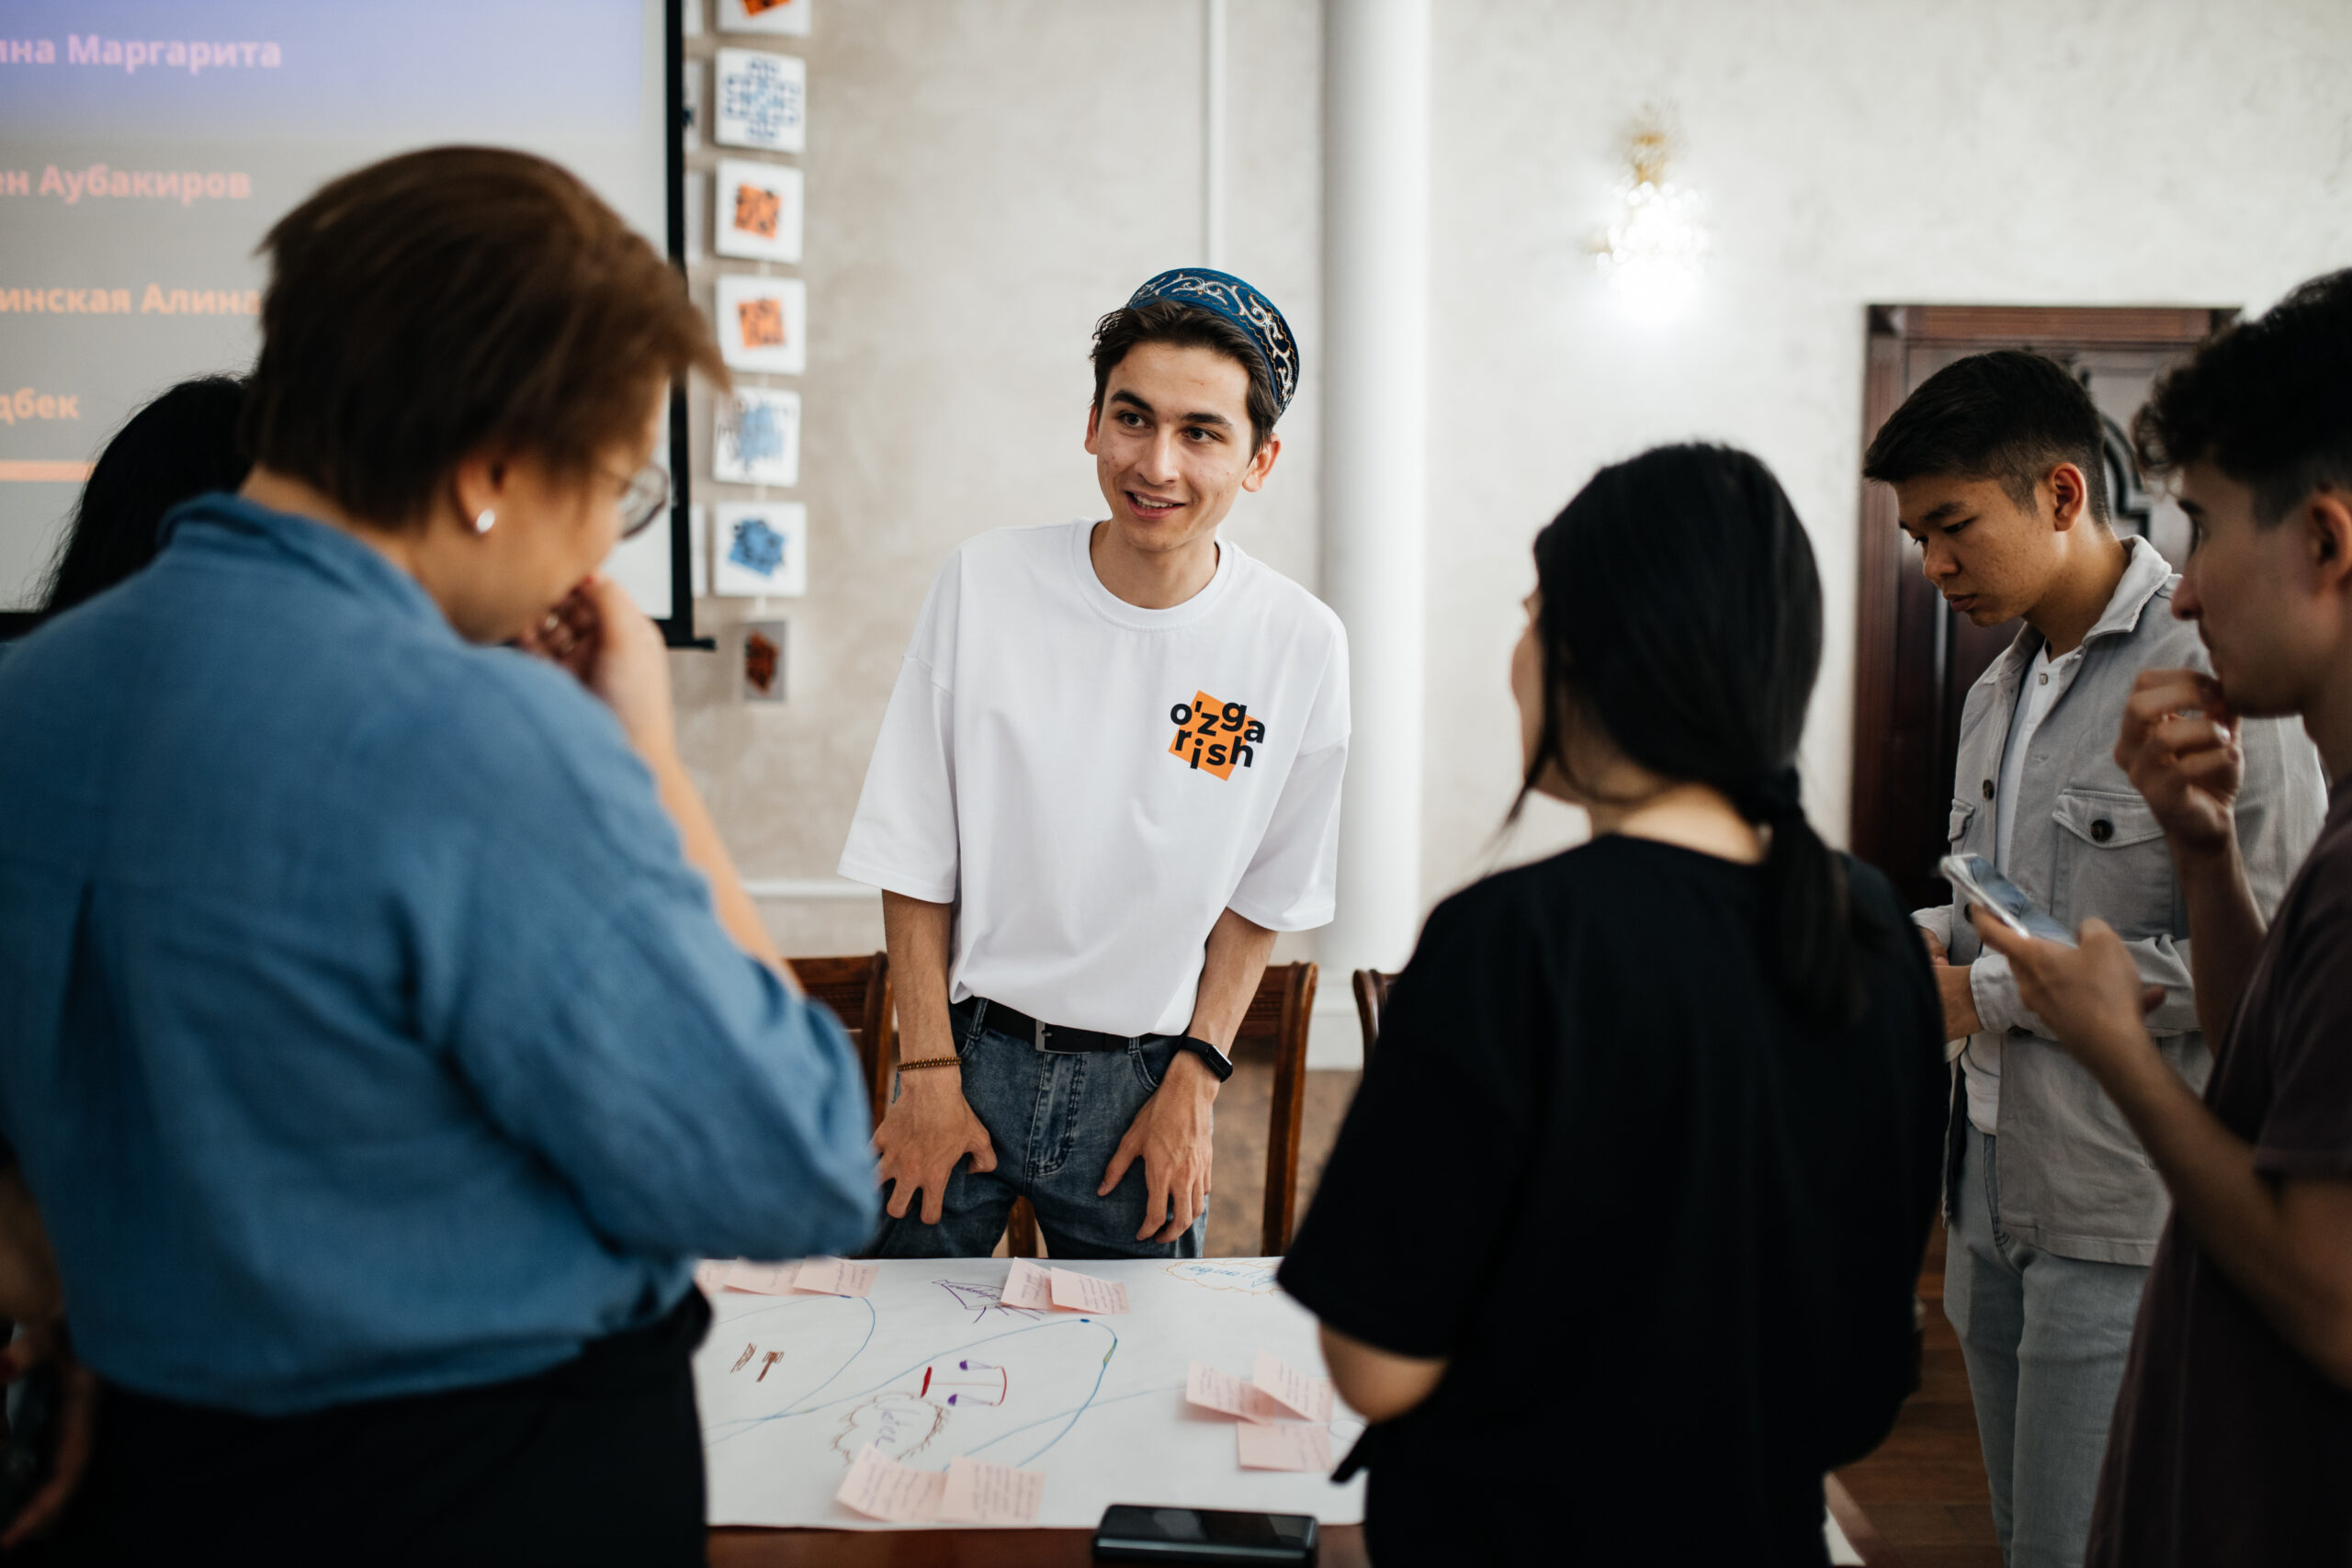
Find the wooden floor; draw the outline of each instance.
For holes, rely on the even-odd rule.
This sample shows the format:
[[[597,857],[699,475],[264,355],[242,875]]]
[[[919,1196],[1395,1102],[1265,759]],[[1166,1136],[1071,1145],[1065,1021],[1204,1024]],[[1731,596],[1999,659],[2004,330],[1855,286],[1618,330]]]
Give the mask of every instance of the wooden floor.
[[[1874,1454],[1838,1473],[1883,1542],[1884,1551],[1871,1558],[1874,1568],[2001,1568],[1968,1384],[1956,1336],[1941,1311],[1945,1235],[1939,1225],[1931,1237],[1919,1292],[1926,1306],[1924,1385],[1908,1402],[1886,1442]]]

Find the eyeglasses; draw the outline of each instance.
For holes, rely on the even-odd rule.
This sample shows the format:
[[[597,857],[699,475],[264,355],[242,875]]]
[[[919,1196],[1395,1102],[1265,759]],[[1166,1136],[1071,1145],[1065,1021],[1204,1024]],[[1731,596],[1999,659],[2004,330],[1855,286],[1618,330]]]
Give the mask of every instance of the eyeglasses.
[[[622,525],[621,539],[634,538],[650,526],[667,509],[671,497],[670,475],[659,464],[650,462],[629,478],[616,506]]]

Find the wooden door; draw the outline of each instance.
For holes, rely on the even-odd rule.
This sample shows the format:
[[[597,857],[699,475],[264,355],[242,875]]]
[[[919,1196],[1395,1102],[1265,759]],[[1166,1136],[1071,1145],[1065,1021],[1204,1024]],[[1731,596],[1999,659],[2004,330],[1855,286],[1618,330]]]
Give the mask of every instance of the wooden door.
[[[1883,871],[1913,908],[1943,902],[1950,895],[1934,866],[1945,850],[1960,720],[1967,690],[2015,637],[2018,622],[1981,629],[1952,612],[1921,575],[1916,553],[1898,527],[1892,489],[1865,481],[1861,489],[1856,702],[1849,840],[1855,854]],[[1864,446],[1909,393],[1936,370],[1965,355],[1998,348],[2026,348],[2056,358],[2085,382],[2107,425],[2107,478],[2117,532],[2145,536],[2176,566],[2187,548],[2187,521],[2168,499],[2143,487],[2132,458],[2126,430],[2158,372],[2236,316],[2234,308],[2074,308],[1917,306],[1871,306],[1866,356]]]

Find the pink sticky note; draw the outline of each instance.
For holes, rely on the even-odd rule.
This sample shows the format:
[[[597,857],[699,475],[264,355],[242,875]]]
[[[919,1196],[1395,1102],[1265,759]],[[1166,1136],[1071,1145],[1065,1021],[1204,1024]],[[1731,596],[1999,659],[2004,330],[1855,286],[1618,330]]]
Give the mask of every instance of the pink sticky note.
[[[1303,1374],[1268,1352],[1261,1350],[1256,1358],[1254,1385],[1310,1422],[1328,1422],[1333,1414],[1334,1392],[1329,1381]]]
[[[1053,1271],[1027,1258],[1017,1258],[1012,1261],[1012,1269],[999,1299],[1001,1305],[1049,1311],[1054,1305],[1051,1280]]]
[[[733,1265],[730,1260],[710,1259],[698,1263],[694,1271],[694,1280],[706,1295],[716,1295],[726,1287]]]
[[[755,1293],[777,1295],[787,1294],[794,1289],[795,1280],[801,1265],[797,1261],[779,1263],[760,1263],[739,1261],[733,1265],[728,1279],[728,1287],[733,1290]]]
[[[1101,1279],[1056,1267],[1051,1271],[1051,1300],[1054,1306],[1101,1314],[1125,1314],[1130,1310],[1126,1290],[1123,1283]]]
[[[1042,1472],[959,1456],[951,1460],[935,1516],[939,1522],[1004,1526],[1034,1523],[1038,1516],[1046,1476]]]
[[[1187,1402],[1213,1410],[1254,1421],[1287,1420],[1292,1413],[1269,1395],[1234,1375],[1203,1363],[1192,1362],[1188,1371]]]
[[[931,1522],[936,1516],[946,1479],[943,1473],[903,1466],[883,1455],[872,1443],[862,1446],[834,1498],[845,1506],[870,1517],[895,1522]]]
[[[1238,1462],[1242,1468],[1328,1472],[1334,1467],[1327,1427],[1306,1423],[1259,1423],[1244,1421],[1236,1425]]]
[[[850,1297],[867,1297],[878,1273],[878,1265],[831,1258],[821,1258],[802,1262],[791,1287],[797,1292]]]

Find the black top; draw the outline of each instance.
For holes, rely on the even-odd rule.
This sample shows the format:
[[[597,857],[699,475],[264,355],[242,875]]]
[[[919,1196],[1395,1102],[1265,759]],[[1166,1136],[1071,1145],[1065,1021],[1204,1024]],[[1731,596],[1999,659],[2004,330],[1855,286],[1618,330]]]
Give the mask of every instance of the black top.
[[[1447,1376],[1423,1405],[1368,1435],[1370,1547],[1383,1568],[1430,1561],[1824,1562],[1822,1474],[1867,1452],[1884,1437],[1911,1383],[1915,1285],[1936,1200],[1946,1086],[1940,1010],[1922,945],[1882,876],[1848,860],[1856,904],[1871,919],[1864,1017],[1842,1032],[1810,1027],[1794,1016],[1770,977],[1761,871],[1654,841],[1612,837],[1479,883],[1437,908],[1384,1013],[1379,1043],[1280,1282],[1335,1330],[1403,1356],[1449,1359]]]

